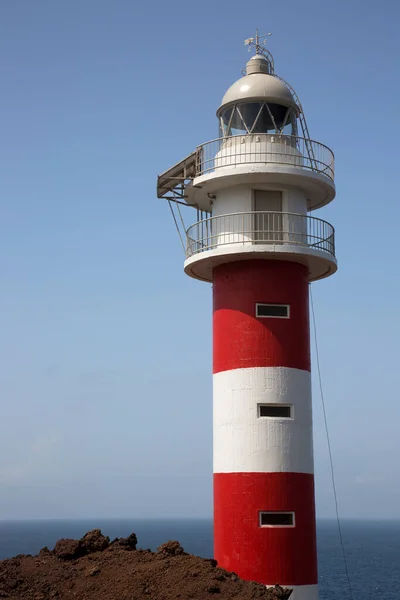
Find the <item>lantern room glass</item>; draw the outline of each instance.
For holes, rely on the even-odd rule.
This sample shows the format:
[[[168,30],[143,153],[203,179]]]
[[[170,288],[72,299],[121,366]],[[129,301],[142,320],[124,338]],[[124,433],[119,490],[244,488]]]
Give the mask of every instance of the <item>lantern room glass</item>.
[[[293,109],[288,107],[273,103],[261,102],[250,102],[246,103],[239,103],[224,110],[220,116],[220,135],[225,137],[229,136],[242,135],[253,133],[257,134],[274,133],[289,135],[297,135],[296,115]]]

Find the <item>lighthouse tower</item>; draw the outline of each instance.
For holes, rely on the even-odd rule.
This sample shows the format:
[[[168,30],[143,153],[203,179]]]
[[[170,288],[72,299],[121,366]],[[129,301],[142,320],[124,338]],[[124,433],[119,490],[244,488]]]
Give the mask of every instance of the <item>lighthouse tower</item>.
[[[279,584],[293,588],[292,600],[314,600],[318,599],[310,358],[309,301],[309,283],[329,276],[337,270],[333,226],[313,215],[314,211],[332,201],[335,195],[333,154],[328,147],[310,139],[302,107],[292,87],[275,73],[273,58],[258,35],[246,41],[255,48],[255,54],[247,63],[244,75],[227,90],[217,111],[219,138],[202,144],[191,155],[158,177],[158,196],[168,200],[178,227],[185,205],[197,209],[197,222],[184,230],[185,259],[184,270],[189,276],[213,284],[213,400],[214,552],[219,565],[243,578],[269,585]]]

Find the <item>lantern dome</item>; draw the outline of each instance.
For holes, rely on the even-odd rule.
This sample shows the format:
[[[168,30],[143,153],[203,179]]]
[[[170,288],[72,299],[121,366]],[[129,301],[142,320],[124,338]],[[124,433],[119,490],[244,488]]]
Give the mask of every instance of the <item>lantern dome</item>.
[[[218,109],[217,113],[218,117],[222,111],[231,105],[237,103],[241,103],[265,101],[290,108],[294,108],[297,114],[299,109],[292,94],[284,82],[275,76],[269,73],[269,62],[261,55],[256,55],[248,61],[246,68],[246,75],[235,82],[226,92]]]

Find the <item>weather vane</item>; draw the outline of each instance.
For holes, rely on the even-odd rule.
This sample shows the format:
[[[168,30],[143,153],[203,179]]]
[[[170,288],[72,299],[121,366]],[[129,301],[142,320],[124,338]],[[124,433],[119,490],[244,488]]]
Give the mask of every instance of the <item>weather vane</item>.
[[[268,33],[264,35],[259,35],[258,29],[256,29],[256,34],[255,38],[253,37],[249,38],[245,40],[245,45],[249,46],[249,52],[253,46],[255,48],[256,54],[263,54],[267,52],[266,43],[268,37],[272,35],[272,33]]]

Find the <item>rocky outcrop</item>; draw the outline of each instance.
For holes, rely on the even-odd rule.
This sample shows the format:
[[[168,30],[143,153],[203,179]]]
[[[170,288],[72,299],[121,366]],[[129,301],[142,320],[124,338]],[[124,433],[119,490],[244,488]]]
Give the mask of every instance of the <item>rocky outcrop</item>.
[[[268,589],[259,583],[242,581],[236,574],[221,569],[214,559],[204,559],[188,554],[177,541],[169,541],[154,551],[137,549],[137,538],[134,533],[126,538],[117,538],[111,542],[98,528],[89,532],[79,540],[60,539],[52,550],[43,547],[38,556],[21,556],[0,562],[0,599],[17,600],[66,600],[72,598],[76,600],[146,600],[205,600],[216,595],[221,599],[250,600],[256,599],[277,600],[288,600],[292,591],[278,586]]]

